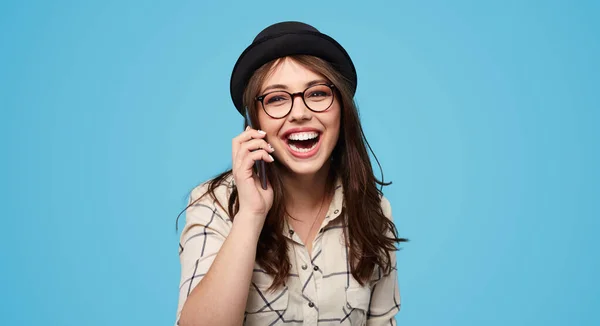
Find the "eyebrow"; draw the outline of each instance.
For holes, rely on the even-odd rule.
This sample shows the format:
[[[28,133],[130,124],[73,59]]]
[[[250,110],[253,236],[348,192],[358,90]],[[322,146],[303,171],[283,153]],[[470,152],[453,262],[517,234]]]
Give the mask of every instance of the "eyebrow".
[[[263,94],[270,90],[276,89],[280,89],[289,90],[288,86],[283,84],[274,84],[268,86],[264,89],[262,90],[261,94]],[[324,79],[318,79],[309,82],[305,84],[306,89],[307,88],[317,84],[323,84],[323,83],[327,84],[330,82]]]

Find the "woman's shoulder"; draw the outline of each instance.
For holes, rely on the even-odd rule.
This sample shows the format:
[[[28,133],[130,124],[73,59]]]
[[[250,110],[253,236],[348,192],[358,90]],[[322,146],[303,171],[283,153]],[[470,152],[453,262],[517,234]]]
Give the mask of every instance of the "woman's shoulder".
[[[215,201],[218,201],[223,207],[227,207],[228,201],[234,187],[233,177],[230,173],[222,178],[215,178],[207,180],[199,184],[192,189],[189,200],[190,203],[199,202],[206,204],[212,205],[216,204]],[[211,192],[211,188],[214,190]]]
[[[232,224],[232,220],[227,211],[230,189],[233,185],[228,177],[225,176],[221,178],[217,177],[203,182],[194,187],[189,194],[189,202],[185,210],[185,224],[181,234],[181,245],[184,246],[192,238],[202,234],[206,235],[206,228],[210,225],[210,232],[215,232],[225,237],[231,228]]]
[[[380,203],[383,214],[389,219],[392,219],[392,210],[390,201],[382,194],[380,196]]]

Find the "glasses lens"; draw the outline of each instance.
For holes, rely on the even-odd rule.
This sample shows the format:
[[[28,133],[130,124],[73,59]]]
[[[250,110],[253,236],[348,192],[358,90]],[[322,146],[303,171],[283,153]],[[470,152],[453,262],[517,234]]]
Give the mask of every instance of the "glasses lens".
[[[264,107],[268,114],[273,117],[282,117],[286,115],[290,109],[292,102],[290,95],[284,92],[275,92],[268,94],[264,97],[263,102]]]
[[[306,103],[312,110],[317,111],[323,111],[327,109],[331,106],[334,97],[332,89],[326,85],[315,85],[306,90],[304,95]]]

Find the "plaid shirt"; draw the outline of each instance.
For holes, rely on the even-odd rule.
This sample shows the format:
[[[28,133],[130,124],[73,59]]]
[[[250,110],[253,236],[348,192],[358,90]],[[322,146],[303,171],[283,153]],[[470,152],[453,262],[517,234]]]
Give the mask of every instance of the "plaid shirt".
[[[326,216],[313,243],[313,252],[311,256],[297,234],[286,225],[284,232],[291,246],[289,255],[292,268],[285,286],[274,291],[266,291],[273,279],[259,265],[255,264],[245,312],[244,325],[353,325],[396,325],[394,317],[400,309],[400,298],[397,279],[396,254],[392,253],[392,272],[384,276],[379,268],[375,268],[371,281],[362,286],[355,280],[349,270],[348,249],[345,244],[340,214],[343,206],[343,189],[338,179],[334,196]],[[208,271],[219,250],[232,227],[232,223],[227,214],[208,196],[187,209],[185,226],[182,231],[179,250],[181,269],[177,322],[187,297]],[[226,207],[233,183],[231,176],[227,184],[222,184],[216,190],[216,198]],[[204,183],[192,191],[190,203],[206,191],[207,187]],[[391,208],[387,199],[382,197],[382,207],[385,214],[391,219]]]

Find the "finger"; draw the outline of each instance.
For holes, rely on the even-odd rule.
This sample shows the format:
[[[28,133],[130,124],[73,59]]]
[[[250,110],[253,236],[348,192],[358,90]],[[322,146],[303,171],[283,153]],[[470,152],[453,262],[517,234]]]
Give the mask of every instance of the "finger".
[[[252,152],[251,152],[246,156],[241,165],[242,169],[246,170],[250,170],[254,167],[254,162],[257,161],[262,160],[268,163],[270,163],[274,161],[274,159],[269,153],[264,150],[257,150]]]
[[[239,151],[236,155],[236,160],[233,165],[237,167],[241,167],[242,170],[245,169],[245,162],[250,155],[250,158],[255,160],[256,155],[251,155],[252,153],[259,152],[266,152],[268,155],[274,151],[270,145],[263,140],[257,139],[249,142],[245,143],[240,147]],[[265,161],[269,161],[270,160],[265,159]]]
[[[274,158],[268,153],[264,150],[256,150],[255,152],[247,152],[247,154],[242,161],[240,158],[232,168],[234,175],[237,175],[240,180],[250,177],[254,174],[253,169],[255,161],[259,161],[262,160],[269,163],[274,161]]]
[[[252,129],[247,128],[244,132],[240,133],[239,135],[232,139],[232,160],[235,161],[235,157],[239,150],[240,145],[243,143],[253,139],[257,139],[264,138],[267,134],[263,131]]]
[[[266,132],[262,131],[263,130],[248,129],[241,133],[233,139],[239,143],[242,143],[252,139],[259,138],[263,138],[266,136]]]
[[[270,153],[274,151],[273,147],[265,140],[263,139],[252,139],[252,140],[245,142],[241,144],[238,151],[252,151],[256,150],[261,149],[267,150]]]
[[[237,161],[242,161],[247,153],[253,151],[261,149],[265,150],[270,153],[272,153],[275,151],[273,147],[263,139],[253,139],[248,141],[241,144],[238,148],[238,152],[233,155],[234,162]]]

